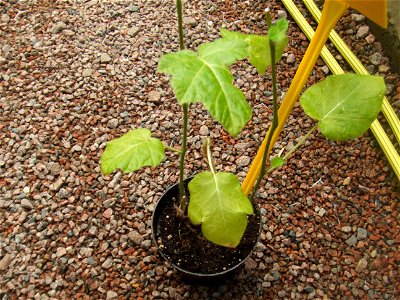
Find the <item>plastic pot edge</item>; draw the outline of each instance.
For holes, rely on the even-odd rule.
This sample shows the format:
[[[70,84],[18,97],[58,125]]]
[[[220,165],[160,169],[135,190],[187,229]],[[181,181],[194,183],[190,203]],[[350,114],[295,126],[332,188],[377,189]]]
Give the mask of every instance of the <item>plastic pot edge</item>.
[[[157,224],[160,213],[164,207],[166,202],[165,201],[173,197],[173,196],[177,197],[179,190],[178,185],[180,184],[178,183],[169,187],[156,203],[152,216],[151,221],[151,225],[152,239],[154,244],[155,244],[160,255],[182,274],[185,280],[195,283],[206,284],[215,284],[219,282],[223,281],[231,277],[244,263],[253,253],[256,246],[259,241],[260,237],[261,227],[261,216],[260,218],[260,222],[257,239],[248,255],[240,262],[234,266],[224,271],[210,274],[196,273],[186,270],[178,266],[169,259],[164,254],[160,248],[157,242],[156,237]],[[254,205],[255,211],[256,214],[260,215],[260,211],[257,205]],[[185,188],[187,185],[193,177],[185,179]]]

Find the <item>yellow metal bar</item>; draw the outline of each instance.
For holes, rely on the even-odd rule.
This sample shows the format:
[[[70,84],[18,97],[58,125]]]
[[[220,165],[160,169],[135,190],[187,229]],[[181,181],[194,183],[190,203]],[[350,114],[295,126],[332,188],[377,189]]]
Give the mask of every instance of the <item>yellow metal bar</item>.
[[[375,120],[372,124],[370,129],[376,138],[395,173],[400,181],[400,157],[387,135],[383,129],[379,121]],[[287,9],[305,34],[310,39],[312,39],[314,35],[314,31],[291,0],[281,0],[285,5]],[[334,74],[340,74],[344,73],[343,69],[340,66],[330,52],[324,47],[321,53],[322,57],[330,69]],[[358,60],[353,54],[352,60],[354,60],[354,57]]]
[[[369,74],[366,69],[345,43],[340,37],[335,30],[332,30],[329,36],[329,38],[333,43],[352,68],[357,74]],[[398,142],[400,143],[400,122],[397,116],[392,107],[388,101],[386,97],[385,97],[383,102],[382,111],[392,130]],[[316,21],[319,22],[321,17],[321,12],[315,4],[313,0],[303,0],[304,3],[313,16]],[[309,38],[313,37],[311,35]],[[332,72],[336,74],[333,70]]]
[[[321,21],[315,33],[314,37],[311,41],[288,90],[278,112],[278,126],[272,137],[269,149],[265,149],[268,137],[271,133],[271,130],[269,130],[254,160],[242,185],[243,192],[247,195],[249,194],[261,170],[261,163],[264,151],[264,150],[270,152],[278,137],[301,92],[328,37],[330,32],[333,28],[340,17],[341,17],[348,7],[348,3],[344,1],[330,0],[326,0],[322,13]]]

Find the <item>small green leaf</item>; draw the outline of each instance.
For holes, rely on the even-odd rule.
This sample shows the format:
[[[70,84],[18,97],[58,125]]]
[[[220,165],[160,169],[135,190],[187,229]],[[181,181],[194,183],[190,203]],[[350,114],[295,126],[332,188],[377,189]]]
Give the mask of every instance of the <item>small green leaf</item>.
[[[271,64],[271,58],[269,40],[270,39],[268,36],[256,35],[252,35],[229,31],[225,29],[221,29],[220,32],[223,37],[227,39],[236,39],[244,41],[248,44],[248,52],[250,63],[256,68],[258,73],[262,75],[265,74],[266,70]],[[275,35],[281,34],[283,33],[284,37],[276,41],[276,62],[280,59],[287,44],[286,32],[287,28],[287,21],[284,19],[280,19],[277,24],[270,29],[279,26],[275,31]],[[284,25],[281,20],[286,21],[286,29]]]
[[[238,32],[232,32],[222,28],[220,31],[221,35],[222,36],[227,39],[237,40],[241,40],[247,43],[247,49],[250,62],[257,70],[258,74],[265,74],[267,67],[271,65],[270,52],[269,45],[269,41],[267,36],[263,36],[243,34]],[[279,57],[283,54],[281,53]]]
[[[272,159],[271,157],[270,164],[270,169],[275,169],[279,167],[284,165],[285,163],[285,162],[284,158],[280,157],[273,157]]]
[[[275,50],[277,53],[276,61],[278,61],[280,58],[288,42],[288,38],[287,38],[286,34],[288,27],[288,23],[286,19],[282,18],[278,20],[276,24],[272,25],[269,31],[269,38],[270,42],[274,42],[275,44]]]
[[[147,129],[142,128],[129,131],[121,137],[108,142],[105,150],[101,157],[101,170],[104,175],[110,174],[117,169],[120,169],[124,172],[128,172],[135,171],[145,166],[157,166],[162,161],[165,156],[164,151],[164,146],[160,140],[151,137],[151,132]]]
[[[247,56],[247,44],[239,40],[220,39],[210,43],[203,44],[199,48],[198,53],[188,50],[184,50],[174,53],[163,55],[159,63],[158,71],[172,75],[172,80],[171,85],[180,104],[198,102],[203,103],[212,116],[223,125],[223,126],[231,135],[236,136],[245,125],[251,117],[251,109],[242,92],[233,85],[233,77],[230,72],[228,66],[235,62],[244,58]]]
[[[287,41],[287,37],[286,34],[288,27],[288,22],[286,19],[282,18],[278,20],[276,24],[272,25],[269,31],[269,37],[270,41],[273,41],[279,43],[283,41],[284,41],[286,45]]]
[[[358,75],[349,73],[347,74],[329,76],[323,81],[307,89],[300,99],[300,103],[307,115],[319,121],[319,126],[323,135],[328,138],[334,140],[341,141],[358,137],[367,131],[371,124],[376,118],[381,108],[385,91],[385,84],[383,78],[378,76],[366,75]]]
[[[193,225],[202,224],[202,232],[207,239],[219,245],[230,247],[236,247],[239,243],[244,233],[247,226],[247,215],[252,214],[253,210],[251,203],[243,193],[239,182],[236,176],[230,173],[219,173],[203,172],[198,174],[190,181],[189,185],[190,197],[188,209],[188,215]]]

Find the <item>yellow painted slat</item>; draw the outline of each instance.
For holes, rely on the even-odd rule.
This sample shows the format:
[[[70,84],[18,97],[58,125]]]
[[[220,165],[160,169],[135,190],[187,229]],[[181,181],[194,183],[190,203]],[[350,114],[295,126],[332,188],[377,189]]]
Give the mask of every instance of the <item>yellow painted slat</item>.
[[[360,61],[349,48],[346,44],[340,37],[335,30],[332,30],[329,36],[329,38],[342,55],[352,68],[357,74],[369,74],[366,69]],[[382,111],[392,130],[398,142],[400,143],[400,122],[397,116],[392,107],[388,101],[386,97],[385,97],[383,102]],[[319,22],[321,17],[321,12],[316,5],[313,0],[303,0],[304,3],[313,16],[316,21]]]
[[[381,125],[376,119],[371,126],[371,130],[376,138],[395,173],[400,181],[400,157]],[[286,8],[306,35],[311,40],[314,34],[314,31],[292,1],[293,0],[282,0]],[[325,47],[320,54],[328,66],[334,74],[339,74],[343,73],[343,69],[339,65],[335,59]]]
[[[346,10],[349,7],[347,1],[326,0],[323,12],[321,22],[315,33],[315,38],[311,40],[309,45],[298,68],[290,86],[282,102],[278,111],[278,125],[273,135],[270,128],[262,143],[242,185],[242,189],[245,194],[248,195],[253,187],[256,180],[260,173],[264,151],[270,152],[273,146],[277,140],[295,104],[298,99],[303,88],[312,70],[314,65],[320,54],[322,49],[328,38],[330,32],[334,27],[336,23]],[[269,138],[270,135],[272,135],[270,144],[269,149],[266,149],[266,142]]]

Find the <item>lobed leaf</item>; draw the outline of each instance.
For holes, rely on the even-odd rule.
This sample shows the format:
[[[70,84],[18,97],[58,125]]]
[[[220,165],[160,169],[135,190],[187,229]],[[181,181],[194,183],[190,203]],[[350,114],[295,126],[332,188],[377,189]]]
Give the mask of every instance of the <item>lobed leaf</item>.
[[[147,129],[142,128],[140,129],[135,129],[128,132],[122,136],[107,143],[106,148],[101,157],[101,172],[106,175],[120,168],[123,172],[128,172],[135,171],[145,166],[157,166],[162,161],[165,156],[164,151],[164,146],[160,140],[151,137],[151,132]]]
[[[242,92],[233,85],[233,77],[230,72],[228,66],[235,62],[244,58],[247,56],[247,44],[240,40],[219,39],[211,43],[202,44],[199,48],[198,53],[188,50],[184,50],[174,53],[163,55],[159,63],[158,71],[172,75],[171,85],[180,104],[198,102],[203,103],[212,116],[223,125],[224,128],[233,136],[237,135],[251,117],[251,109]]]
[[[286,33],[288,25],[286,19],[280,19],[276,24],[271,27],[269,36],[245,34],[236,32],[229,31],[225,29],[220,29],[221,36],[227,39],[241,40],[247,43],[248,47],[248,53],[250,62],[256,69],[258,73],[262,75],[265,74],[266,70],[271,64],[270,41],[271,36],[276,44],[275,60],[278,61],[281,57],[287,44],[288,40],[286,36]]]
[[[243,193],[239,182],[236,176],[230,173],[212,173],[207,171],[198,174],[189,182],[190,199],[188,209],[188,215],[192,223],[196,225],[202,224],[202,232],[207,239],[219,245],[230,247],[236,247],[239,243],[244,233],[247,226],[247,215],[253,213],[253,208],[250,202]]]
[[[340,75],[333,75],[306,90],[300,99],[300,103],[307,115],[319,121],[319,126],[323,135],[328,138],[334,140],[341,141],[358,137],[365,133],[376,118],[381,108],[385,91],[385,84],[382,77],[370,75],[358,75],[349,73]]]

